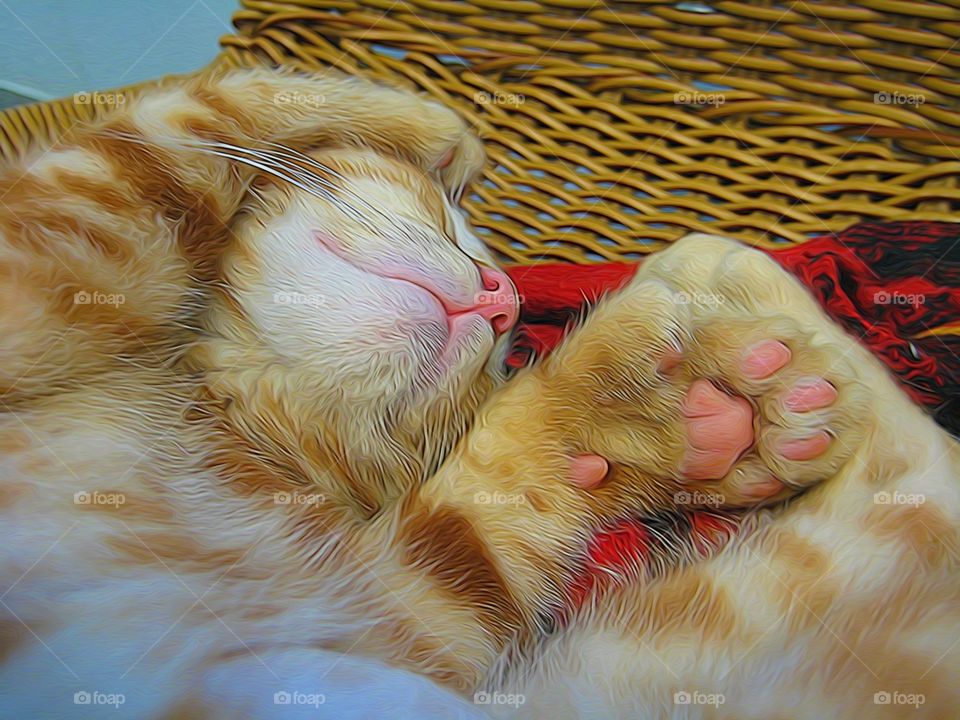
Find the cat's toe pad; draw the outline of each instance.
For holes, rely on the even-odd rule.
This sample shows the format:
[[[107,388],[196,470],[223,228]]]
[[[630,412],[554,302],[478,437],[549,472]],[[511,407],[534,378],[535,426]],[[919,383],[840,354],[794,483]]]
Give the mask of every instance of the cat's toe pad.
[[[784,397],[784,406],[789,410],[795,412],[807,412],[825,408],[831,405],[837,400],[838,394],[836,388],[825,379],[817,377],[798,382]]]
[[[790,363],[792,356],[790,349],[781,341],[767,339],[756,344],[745,352],[741,362],[741,372],[747,379],[756,380],[776,379],[776,374]],[[805,413],[827,408],[837,401],[838,395],[836,388],[823,377],[804,377],[786,389],[782,397],[782,405],[788,412]],[[826,430],[818,430],[805,436],[786,438],[777,442],[776,449],[784,458],[794,461],[810,460],[823,454],[829,447],[832,437]]]
[[[783,342],[775,340],[764,340],[754,345],[745,352],[741,362],[741,371],[745,377],[755,380],[765,379],[773,375],[787,365],[793,356],[790,350]]]
[[[821,430],[807,437],[780,441],[776,447],[780,454],[788,460],[797,461],[810,460],[820,456],[829,448],[831,437],[826,431]]]

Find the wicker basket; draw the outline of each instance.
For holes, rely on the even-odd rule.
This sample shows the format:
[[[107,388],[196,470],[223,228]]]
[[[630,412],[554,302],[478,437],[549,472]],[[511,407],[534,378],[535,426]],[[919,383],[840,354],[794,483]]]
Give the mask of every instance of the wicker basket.
[[[560,0],[368,0],[247,0],[234,17],[237,33],[223,38],[220,61],[236,65],[264,62],[338,67],[348,72],[382,78],[434,95],[466,115],[487,143],[493,163],[466,203],[476,226],[492,246],[511,262],[629,260],[693,231],[712,231],[766,247],[797,242],[865,220],[953,220],[960,209],[959,1],[859,0],[855,2],[684,2]],[[20,152],[32,134],[49,135],[97,109],[68,100],[12,110],[0,117],[0,152],[9,156]]]

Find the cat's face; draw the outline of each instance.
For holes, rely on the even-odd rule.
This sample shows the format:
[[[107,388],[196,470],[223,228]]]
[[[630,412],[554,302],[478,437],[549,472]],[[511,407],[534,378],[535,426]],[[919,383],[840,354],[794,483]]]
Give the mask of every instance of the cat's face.
[[[261,337],[283,361],[312,366],[333,387],[355,401],[364,397],[409,402],[435,393],[455,378],[468,378],[502,364],[506,335],[517,319],[517,293],[488,250],[470,231],[460,211],[445,195],[438,181],[411,167],[366,151],[348,150],[314,155],[332,173],[316,172],[330,181],[331,200],[281,187],[283,207],[276,207],[277,189],[262,189],[270,211],[266,217],[251,217],[238,228],[257,268],[257,278],[230,278],[244,311]]]
[[[224,303],[213,322],[222,335],[235,334],[276,378],[274,391],[285,405],[311,403],[353,425],[335,429],[341,443],[353,442],[381,426],[399,443],[424,444],[423,428],[453,426],[500,380],[509,334],[518,314],[517,293],[490,253],[468,227],[459,208],[445,194],[439,178],[370,151],[351,149],[311,154],[329,171],[313,168],[320,179],[309,181],[315,193],[270,180],[254,187],[252,204],[235,222],[236,242],[224,258],[222,277],[229,289],[230,302]],[[237,357],[242,367],[252,358]]]

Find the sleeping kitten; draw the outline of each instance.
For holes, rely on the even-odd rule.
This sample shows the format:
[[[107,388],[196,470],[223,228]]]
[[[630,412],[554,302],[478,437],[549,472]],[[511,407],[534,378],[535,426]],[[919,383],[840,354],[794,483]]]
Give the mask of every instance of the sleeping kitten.
[[[4,548],[0,556],[9,639],[0,676],[5,714],[46,718],[100,712],[82,693],[125,696],[118,717],[282,717],[321,713],[340,718],[363,702],[347,688],[369,657],[414,671],[465,695],[490,687],[499,662],[528,700],[520,715],[680,716],[706,708],[663,704],[673,685],[639,659],[664,637],[685,648],[712,598],[684,594],[686,569],[635,590],[603,598],[537,655],[589,535],[621,516],[670,508],[676,489],[691,487],[738,507],[779,499],[830,476],[824,488],[757,522],[757,531],[717,559],[761,590],[765,562],[804,563],[797,554],[764,543],[767,534],[875,460],[922,467],[917,449],[948,446],[940,432],[901,396],[875,361],[828,323],[805,292],[754,254],[714,240],[687,240],[644,267],[634,285],[606,302],[549,361],[502,385],[503,333],[517,317],[514,292],[452,203],[482,159],[477,142],[450,111],[399,92],[334,76],[310,78],[261,70],[201,76],[148,91],[111,117],[2,174],[2,233],[4,306]],[[756,637],[744,631],[705,639],[704,662],[722,674]],[[911,413],[919,430],[888,442],[874,413],[885,406]],[[835,662],[829,636],[808,628],[784,641]],[[722,310],[678,305],[676,291],[723,294]],[[676,691],[709,686],[710,676],[701,666],[676,669]],[[280,92],[324,97],[326,113],[271,102]],[[850,559],[844,577],[867,581],[866,553]],[[817,502],[815,521],[849,522],[833,505]],[[920,585],[915,607],[936,608],[937,588]],[[751,679],[742,679],[729,695],[760,718],[746,695]],[[799,389],[802,412],[782,412],[781,394]],[[826,688],[823,702],[857,703],[857,696]],[[578,660],[602,646],[603,673]],[[858,363],[828,363],[837,347]],[[553,685],[584,689],[573,702]],[[783,661],[764,645],[766,668]],[[482,492],[511,502],[483,503]],[[695,566],[707,578],[719,565]],[[410,679],[408,692],[431,692]]]
[[[506,328],[516,317],[515,293],[451,203],[483,161],[480,144],[453,112],[408,94],[333,74],[311,76],[261,69],[210,73],[148,89],[108,118],[32,153],[0,173],[0,238],[3,414],[0,420],[4,531],[0,568],[7,662],[0,668],[3,714],[24,717],[96,716],[104,708],[74,705],[74,698],[125,695],[121,716],[181,715],[217,676],[235,689],[259,681],[279,686],[254,698],[272,706],[272,694],[296,685],[296,674],[323,661],[341,671],[340,653],[371,627],[362,592],[345,600],[351,570],[325,561],[325,551],[438,465],[487,391],[501,381]],[[339,246],[317,236],[317,227],[342,232]],[[280,102],[279,97],[323,98],[323,105]],[[330,713],[350,702],[327,691]],[[403,638],[379,638],[398,655]],[[303,152],[326,152],[327,168]],[[302,665],[289,660],[298,652],[313,657]]]

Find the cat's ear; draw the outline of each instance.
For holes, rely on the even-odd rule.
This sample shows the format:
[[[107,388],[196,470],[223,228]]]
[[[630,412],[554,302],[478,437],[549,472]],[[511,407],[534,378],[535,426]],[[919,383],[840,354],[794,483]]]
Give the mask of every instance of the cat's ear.
[[[478,137],[466,129],[463,134],[440,156],[434,168],[449,198],[455,202],[459,202],[466,188],[480,173],[486,161],[486,155],[482,144]]]

